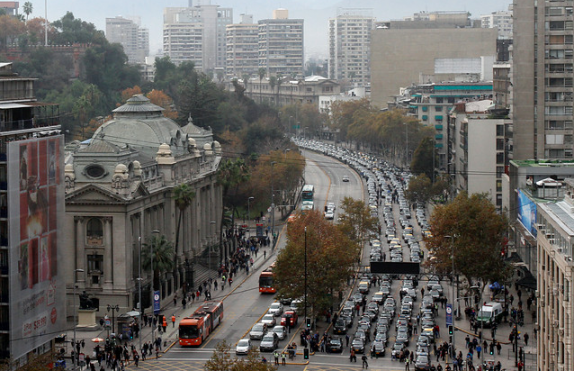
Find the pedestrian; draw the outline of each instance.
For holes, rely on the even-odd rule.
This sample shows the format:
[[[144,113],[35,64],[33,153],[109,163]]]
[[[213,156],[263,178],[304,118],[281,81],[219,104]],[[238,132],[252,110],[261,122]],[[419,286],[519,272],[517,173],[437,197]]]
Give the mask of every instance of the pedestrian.
[[[345,337],[346,341],[346,347],[350,346],[349,345],[350,338],[348,334],[347,333]]]
[[[279,354],[276,350],[274,353],[275,364],[278,365],[279,365]]]
[[[282,365],[284,365],[285,367],[286,363],[286,353],[284,352],[283,351],[281,355],[282,361]]]
[[[356,363],[356,357],[354,349],[351,349],[350,356],[350,362],[351,362],[355,361]]]
[[[173,299],[174,307],[177,305],[177,295],[175,295]]]
[[[176,314],[172,315],[171,319],[172,323],[172,326],[174,329],[175,325],[176,319],[175,315]]]
[[[182,303],[183,309],[186,309],[186,306],[187,302],[185,298],[185,297],[182,299]]]
[[[407,356],[407,358],[405,358],[405,371],[410,371],[410,360]]]
[[[501,353],[501,346],[500,342],[497,342],[496,346],[497,350],[497,354],[500,355]]]
[[[480,356],[482,349],[481,345],[479,345],[476,347],[477,357],[478,358],[480,358]]]
[[[167,322],[166,317],[165,315],[161,316],[163,317],[162,326],[163,331],[165,334],[167,327]]]
[[[528,344],[529,336],[527,332],[525,332],[525,334],[523,336],[524,341],[526,346],[528,346]]]
[[[368,370],[368,360],[367,356],[363,354],[362,359],[362,368],[367,368]]]

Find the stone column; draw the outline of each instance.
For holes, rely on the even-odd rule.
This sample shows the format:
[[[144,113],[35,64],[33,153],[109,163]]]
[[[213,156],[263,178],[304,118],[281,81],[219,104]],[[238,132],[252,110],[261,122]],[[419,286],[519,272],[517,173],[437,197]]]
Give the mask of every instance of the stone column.
[[[85,269],[85,224],[86,218],[79,216],[75,216],[74,220],[76,224],[76,235],[75,248],[76,258],[75,269]],[[85,274],[74,274],[76,278],[77,282],[85,282]]]
[[[112,227],[113,217],[103,217],[104,227],[104,244],[105,248],[104,265],[104,283],[109,284],[113,284],[113,244]]]

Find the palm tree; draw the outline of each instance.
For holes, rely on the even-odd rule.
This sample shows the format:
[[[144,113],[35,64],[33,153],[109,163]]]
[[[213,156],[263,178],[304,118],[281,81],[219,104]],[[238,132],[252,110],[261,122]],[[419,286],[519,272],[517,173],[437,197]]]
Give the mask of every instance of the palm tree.
[[[277,106],[279,106],[280,88],[283,82],[283,77],[279,72],[277,75],[277,95],[276,102]]]
[[[260,84],[259,88],[260,92],[260,105],[262,101],[262,95],[261,91],[262,87],[262,80],[265,75],[266,75],[266,71],[265,68],[260,68],[258,69],[258,73],[260,80]]]
[[[165,235],[153,235],[147,238],[147,242],[144,244],[145,248],[142,252],[142,267],[145,271],[149,271],[151,268],[151,261],[153,255],[153,286],[152,290],[159,290],[160,284],[160,279],[161,275],[172,270],[174,265],[173,256],[174,251],[172,243],[166,239]]]
[[[179,211],[178,223],[177,224],[176,232],[175,251],[173,261],[174,259],[174,270],[176,270],[178,265],[178,257],[180,230],[184,212],[188,209],[191,203],[195,196],[195,193],[188,184],[183,183],[173,188],[172,193],[172,199],[174,200],[175,204]]]
[[[271,91],[272,93],[277,83],[277,77],[275,76],[270,76],[269,80],[269,84]],[[269,104],[270,102],[271,101],[269,97]]]
[[[26,15],[26,21],[27,21],[29,16],[33,11],[33,4],[30,2],[28,1],[23,4],[23,11]]]

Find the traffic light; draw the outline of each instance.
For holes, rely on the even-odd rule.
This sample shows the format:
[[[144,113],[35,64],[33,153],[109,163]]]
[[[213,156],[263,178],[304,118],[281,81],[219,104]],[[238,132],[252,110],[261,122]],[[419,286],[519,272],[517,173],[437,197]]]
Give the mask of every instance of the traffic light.
[[[454,326],[453,325],[449,325],[448,327],[448,331],[449,335],[453,335],[454,330]]]
[[[490,347],[490,353],[489,351],[490,355],[494,355],[494,348],[492,347]]]
[[[449,344],[453,344],[453,335],[449,335]]]
[[[304,359],[308,360],[309,358],[309,350],[308,348],[304,348]]]
[[[311,318],[306,318],[306,326],[307,328],[311,328]]]

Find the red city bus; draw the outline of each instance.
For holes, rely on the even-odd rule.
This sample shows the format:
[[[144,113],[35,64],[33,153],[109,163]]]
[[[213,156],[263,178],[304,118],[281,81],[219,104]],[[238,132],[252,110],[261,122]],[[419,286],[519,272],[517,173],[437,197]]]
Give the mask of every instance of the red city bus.
[[[182,346],[200,346],[205,340],[223,320],[223,302],[210,301],[212,302],[204,302],[190,317],[186,317],[179,322],[179,344]]]
[[[266,269],[260,274],[259,281],[259,292],[262,293],[272,294],[276,293],[276,288],[274,287],[274,283],[273,279],[274,275],[273,273],[273,269],[275,265],[275,261],[271,266]]]

